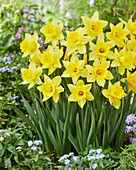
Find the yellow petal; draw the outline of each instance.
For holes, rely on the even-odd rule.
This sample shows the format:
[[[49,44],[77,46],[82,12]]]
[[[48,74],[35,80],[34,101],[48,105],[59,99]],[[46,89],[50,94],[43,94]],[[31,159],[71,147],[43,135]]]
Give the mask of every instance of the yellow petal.
[[[80,100],[79,99],[78,103],[81,108],[83,108],[84,104],[85,106],[86,99],[84,98]]]
[[[83,86],[84,86],[84,81],[83,80],[79,80],[76,85],[76,87]]]
[[[66,73],[68,72],[65,70],[61,76],[62,77],[70,77],[70,75]]]
[[[56,21],[58,20],[54,19],[51,21],[51,24],[57,27],[58,22]]]
[[[123,75],[125,73],[125,69],[121,64],[119,67],[118,65],[118,70],[119,74]]]
[[[82,77],[87,77],[89,74],[88,70],[85,68],[84,69],[80,71],[81,78]]]
[[[59,94],[60,93],[64,91],[64,88],[61,86],[57,87],[56,86],[56,90]]]
[[[59,86],[61,82],[61,77],[59,76],[57,76],[53,78],[52,81],[53,85],[55,86]]]
[[[107,98],[109,98],[109,91],[105,89],[103,91],[102,89],[102,94]]]
[[[77,84],[76,83],[79,77],[79,75],[75,75],[77,76],[72,77],[73,84]]]
[[[73,90],[77,87],[72,84],[67,84],[68,87],[71,93],[73,92]]]
[[[52,83],[52,81],[48,76],[44,74],[44,82],[47,82]]]
[[[114,78],[111,72],[107,70],[106,80],[107,79],[108,80],[112,80]]]
[[[73,94],[72,94],[68,97],[68,101],[76,101],[74,98]]]
[[[104,34],[102,33],[98,35],[97,43],[102,42],[104,42]]]
[[[94,98],[92,94],[90,93],[92,92],[87,92],[86,95],[86,99],[90,101],[92,101]]]
[[[103,78],[102,80],[100,79],[95,80],[97,81],[98,85],[104,87],[105,81]]]
[[[90,24],[91,20],[89,17],[83,16],[81,17],[83,22],[85,26],[88,26]]]
[[[91,21],[94,22],[98,21],[99,19],[99,13],[96,11],[91,18]]]
[[[94,74],[92,74],[87,77],[87,82],[95,82],[96,80],[96,75]]]
[[[92,84],[88,84],[83,87],[85,88],[87,92],[91,90]]]
[[[103,20],[99,20],[101,23],[104,28],[108,23],[108,22]]]
[[[53,95],[53,99],[55,103],[57,103],[59,99],[59,93],[55,92]]]
[[[35,83],[33,81],[29,84],[28,89],[29,89],[33,87]]]
[[[80,54],[82,54],[86,53],[86,49],[85,45],[79,45],[78,44],[77,49]]]
[[[117,109],[119,109],[121,103],[119,99],[115,99],[112,101],[112,105]]]

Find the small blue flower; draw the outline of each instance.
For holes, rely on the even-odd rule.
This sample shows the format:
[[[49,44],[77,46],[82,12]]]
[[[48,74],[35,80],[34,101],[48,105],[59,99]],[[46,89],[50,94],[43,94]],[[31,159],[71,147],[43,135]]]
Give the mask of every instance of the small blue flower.
[[[40,151],[37,153],[41,154],[44,152]]]
[[[96,150],[97,154],[100,154],[102,151],[102,149],[98,149]]]
[[[35,151],[37,150],[36,146],[33,145],[31,148],[34,152]]]
[[[77,162],[78,161],[77,156],[74,156],[72,157],[75,162]]]
[[[65,160],[65,165],[68,165],[70,162],[70,160],[68,159]]]
[[[98,165],[96,163],[92,165],[92,169],[96,169],[96,168]]]
[[[73,156],[74,154],[75,153],[71,152],[70,151],[69,156]]]
[[[30,139],[30,141],[28,141],[28,145],[30,148],[33,144],[33,143]]]

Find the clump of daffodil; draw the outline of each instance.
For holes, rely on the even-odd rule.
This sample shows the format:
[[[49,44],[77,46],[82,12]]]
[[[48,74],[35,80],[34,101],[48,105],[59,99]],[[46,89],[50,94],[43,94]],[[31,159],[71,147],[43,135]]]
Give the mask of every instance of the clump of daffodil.
[[[85,32],[90,38],[90,40],[92,40],[98,35],[102,33],[103,33],[103,27],[105,27],[108,23],[108,22],[103,20],[99,20],[99,15],[97,11],[96,11],[91,18],[89,18],[85,16],[83,16],[81,17],[83,22],[85,26]]]
[[[36,66],[40,67],[41,65],[40,58],[41,60],[41,52],[39,50],[38,52],[34,54],[32,58],[30,56],[29,61],[30,63],[33,62],[37,65]]]
[[[128,23],[124,21],[120,18],[119,18],[122,23],[125,24],[125,28],[123,29],[128,33],[126,34],[130,34],[131,39],[135,39],[136,29],[136,20],[133,22],[132,20],[133,14],[128,21]]]
[[[97,40],[96,45],[92,42],[90,42],[90,46],[92,50],[93,51],[89,53],[89,60],[94,60],[98,59],[103,60],[103,59],[106,60],[107,58],[110,59],[114,59],[115,57],[113,52],[109,50],[115,46],[115,45],[113,41],[104,42],[104,35],[103,33],[99,35]]]
[[[105,83],[105,79],[108,80],[114,79],[113,78],[113,77],[112,73],[108,70],[107,71],[108,67],[109,69],[110,61],[106,61],[100,62],[98,59],[94,61],[93,66],[89,65],[86,65],[86,67],[89,73],[92,73],[88,75],[87,80],[89,82],[95,82],[95,80],[98,84],[98,85],[103,87]]]
[[[82,109],[84,105],[85,105],[86,101],[86,100],[91,101],[94,99],[94,98],[90,91],[92,86],[91,84],[84,85],[84,81],[83,80],[79,80],[76,85],[76,86],[72,84],[68,84],[68,87],[70,91],[72,94],[70,94],[69,98],[68,96],[68,101],[73,102],[78,102],[79,105]]]
[[[38,35],[39,34],[35,33],[31,36],[30,34],[26,33],[25,35],[25,39],[21,42],[20,47],[22,53],[23,51],[23,56],[21,57],[27,57],[29,54],[31,58],[37,53],[39,52],[39,50],[40,44],[36,41],[38,41]]]
[[[42,91],[43,96],[43,100],[42,100],[43,102],[47,100],[52,97],[53,97],[54,102],[57,103],[59,99],[59,93],[63,92],[64,90],[64,88],[60,85],[61,81],[61,77],[59,76],[54,77],[52,80],[46,75],[44,75],[44,83],[40,86],[37,87],[37,88],[41,93]]]
[[[108,99],[111,105],[112,105],[117,109],[119,109],[121,103],[120,99],[121,99],[127,95],[124,91],[122,87],[120,86],[120,82],[116,82],[114,85],[109,81],[108,89],[106,89],[102,90],[102,94]]]
[[[56,47],[55,52],[52,46],[48,46],[46,53],[45,50],[41,56],[41,59],[40,60],[42,64],[42,68],[48,68],[48,75],[52,74],[57,68],[61,68],[60,59],[61,58],[63,54],[63,50],[61,49],[58,48],[60,47]]]
[[[62,33],[63,26],[63,22],[62,24],[61,22],[57,28],[58,23],[56,19],[53,19],[50,24],[46,25],[45,27],[41,29],[41,31],[44,35],[46,37],[45,44],[51,42],[52,42],[53,47],[55,47],[58,41],[59,40],[65,39],[64,38],[64,37]]]
[[[132,90],[135,94],[136,92],[136,71],[133,73],[131,75],[129,71],[127,71],[127,77],[126,78],[122,78],[121,81],[125,83],[125,81],[126,79],[128,84],[129,90],[130,92]]]
[[[87,51],[86,50],[85,44],[89,41],[89,37],[85,36],[84,35],[84,29],[80,27],[81,28],[76,29],[76,30],[71,32],[67,31],[67,38],[66,40],[68,41],[64,41],[61,43],[65,46],[67,46],[68,54],[69,55],[76,51],[81,54],[83,54]]]
[[[135,68],[134,61],[134,53],[131,51],[126,51],[126,50],[125,46],[123,49],[118,52],[116,48],[115,51],[115,60],[113,60],[112,64],[111,62],[111,67],[118,67],[118,70],[119,74],[123,75],[125,73],[125,69],[131,70]]]
[[[35,84],[42,84],[42,82],[40,78],[40,76],[42,73],[42,68],[40,67],[36,67],[35,63],[33,62],[31,62],[28,69],[23,68],[21,69],[22,77],[24,81],[21,83],[19,84],[29,84],[28,89],[32,88]]]
[[[76,83],[80,76],[83,77],[87,77],[88,73],[87,69],[83,67],[85,67],[85,61],[83,60],[79,60],[79,58],[77,56],[73,55],[70,60],[70,62],[68,61],[63,61],[63,63],[66,69],[63,73],[61,77],[71,77],[74,84],[76,84]]]
[[[124,46],[124,41],[126,38],[127,32],[121,27],[123,27],[123,23],[120,23],[115,26],[114,25],[110,23],[110,26],[111,32],[106,33],[106,36],[109,40],[114,41],[114,42],[117,46],[122,47]]]

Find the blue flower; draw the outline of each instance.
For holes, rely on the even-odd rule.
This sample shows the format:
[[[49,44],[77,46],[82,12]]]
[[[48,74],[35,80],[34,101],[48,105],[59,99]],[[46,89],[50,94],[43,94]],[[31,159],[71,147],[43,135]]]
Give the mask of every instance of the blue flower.
[[[34,152],[35,151],[37,150],[36,146],[33,145],[31,148]]]
[[[28,145],[30,148],[33,144],[33,143],[30,139],[30,141],[28,141]]]
[[[37,153],[41,154],[44,152],[40,151]]]
[[[96,163],[92,165],[92,169],[96,169],[96,168],[98,165]]]

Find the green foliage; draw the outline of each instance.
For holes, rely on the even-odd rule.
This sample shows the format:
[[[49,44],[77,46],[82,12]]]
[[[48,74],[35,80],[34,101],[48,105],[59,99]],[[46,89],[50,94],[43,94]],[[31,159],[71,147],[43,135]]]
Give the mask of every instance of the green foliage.
[[[58,103],[56,104],[50,99],[43,103],[41,94],[37,91],[31,90],[30,94],[33,100],[33,107],[29,104],[25,98],[23,97],[24,104],[29,115],[31,119],[28,119],[23,112],[16,108],[15,107],[15,111],[22,120],[26,122],[37,134],[44,144],[44,148],[45,148],[47,152],[51,152],[55,149],[58,155],[63,155],[64,153],[68,153],[71,149],[72,146],[78,153],[84,150],[84,148],[92,144],[96,147],[103,146],[101,147],[106,148],[109,146],[118,150],[120,150],[120,146],[122,146],[124,138],[125,120],[127,115],[135,112],[135,108],[136,106],[135,102],[136,98],[135,97],[133,103],[134,104],[130,105],[130,101],[132,96],[132,92],[129,93],[126,98],[123,98],[121,102],[122,102],[120,109],[116,109],[108,103],[105,103],[105,100],[101,93],[99,88],[97,88],[94,83],[93,90],[93,94],[98,99],[91,102],[93,103],[87,103],[83,109],[79,109],[77,103],[69,103],[65,94],[62,94]]]
[[[45,152],[43,152],[42,145],[40,145],[37,143],[35,142],[38,140],[36,140],[32,142],[36,145],[33,145],[34,148],[31,146],[28,147],[28,140],[33,139],[35,138],[30,128],[26,127],[24,123],[20,122],[18,122],[16,126],[15,125],[14,130],[10,129],[5,130],[1,129],[0,132],[0,169],[17,169],[22,170],[27,169],[35,169],[40,168],[44,170],[46,168],[52,167],[54,165],[53,160],[54,162],[54,154],[49,154]]]
[[[120,165],[118,169],[121,170],[129,170],[127,169],[132,170],[136,170],[136,142],[134,143],[129,145],[124,148],[122,152],[122,156],[120,161]]]

